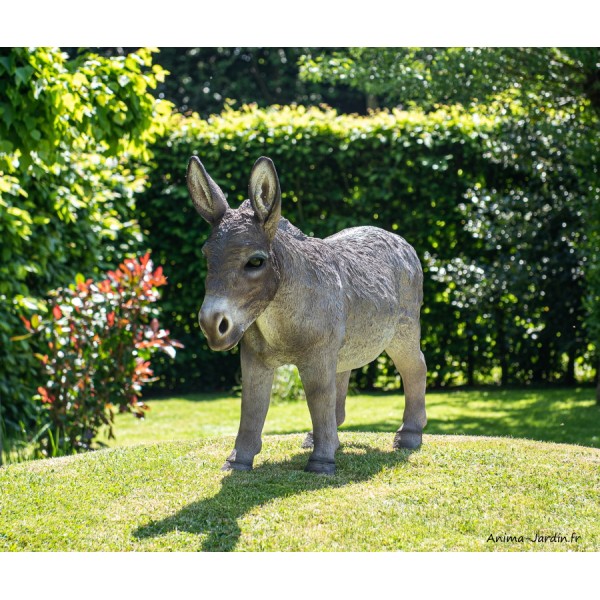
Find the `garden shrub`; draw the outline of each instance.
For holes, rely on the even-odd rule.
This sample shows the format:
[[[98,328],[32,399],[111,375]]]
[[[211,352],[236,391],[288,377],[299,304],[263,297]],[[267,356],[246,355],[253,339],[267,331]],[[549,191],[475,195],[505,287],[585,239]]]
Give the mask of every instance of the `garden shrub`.
[[[80,272],[96,275],[120,262],[124,256],[146,250],[135,212],[135,196],[143,188],[151,154],[147,145],[163,132],[170,105],[154,98],[150,92],[166,75],[162,68],[152,64],[152,53],[146,49],[121,57],[109,58],[85,52],[72,59],[57,48],[2,48],[0,52],[0,295],[0,426],[9,438],[32,427],[38,412],[31,398],[35,390],[31,383],[40,375],[39,366],[33,358],[35,340],[23,338],[20,314],[30,315],[44,310],[44,301],[49,290],[64,286]]]
[[[90,449],[102,427],[106,425],[109,438],[113,438],[113,411],[130,412],[141,419],[148,407],[141,399],[142,386],[154,380],[150,362],[154,351],[161,350],[172,358],[181,344],[169,337],[169,331],[161,328],[155,315],[155,304],[159,296],[158,288],[167,284],[161,266],[155,269],[147,253],[140,259],[126,259],[115,271],[108,271],[106,278],[96,282],[78,275],[75,284],[53,291],[48,317],[32,316],[31,320],[23,319],[28,330],[40,336],[41,353],[35,354],[43,366],[45,382],[37,388],[47,424],[36,437],[42,453],[47,456]]]
[[[275,370],[272,391],[272,400],[275,402],[303,401],[306,399],[302,382],[297,367],[292,365],[283,365]]]

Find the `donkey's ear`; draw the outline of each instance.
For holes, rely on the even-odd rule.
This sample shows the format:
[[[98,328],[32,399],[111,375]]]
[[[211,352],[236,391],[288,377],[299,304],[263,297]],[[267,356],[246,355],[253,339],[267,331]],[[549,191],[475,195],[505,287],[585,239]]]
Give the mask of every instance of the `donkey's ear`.
[[[187,185],[190,196],[195,207],[201,216],[212,225],[218,221],[229,207],[224,195],[219,187],[208,174],[197,156],[192,156],[189,161],[187,171]]]
[[[249,189],[249,198],[254,211],[257,217],[262,224],[270,240],[275,236],[281,214],[281,193],[279,181],[275,167],[271,159],[264,157],[260,157],[255,163],[250,176]]]

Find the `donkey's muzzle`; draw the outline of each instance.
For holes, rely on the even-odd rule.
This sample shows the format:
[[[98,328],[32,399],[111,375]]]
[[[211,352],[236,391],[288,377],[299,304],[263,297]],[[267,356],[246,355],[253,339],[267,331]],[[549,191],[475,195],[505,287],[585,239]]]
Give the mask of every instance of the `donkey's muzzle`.
[[[209,301],[205,301],[198,315],[200,326],[207,339],[210,348],[217,351],[228,350],[234,347],[239,341],[242,334],[234,324],[232,316],[227,306],[227,302],[220,299],[215,300],[211,299]]]

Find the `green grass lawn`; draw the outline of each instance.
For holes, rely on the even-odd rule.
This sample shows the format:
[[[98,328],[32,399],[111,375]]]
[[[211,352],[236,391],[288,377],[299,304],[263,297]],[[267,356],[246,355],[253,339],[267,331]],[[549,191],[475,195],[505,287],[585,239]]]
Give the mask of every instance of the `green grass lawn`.
[[[403,396],[396,394],[350,395],[334,477],[302,472],[310,451],[301,449],[302,432],[311,428],[305,403],[273,403],[267,418],[263,449],[250,473],[219,471],[233,444],[239,418],[240,398],[203,395],[149,401],[151,412],[141,423],[129,415],[118,416],[112,448],[82,455],[9,465],[0,469],[0,551],[388,551],[403,550],[524,551],[600,551],[600,412],[591,389],[563,390],[476,391],[428,394],[429,423],[422,448],[415,452],[391,450],[393,432],[402,420]]]
[[[596,447],[600,447],[600,408],[595,404],[593,388],[581,389],[465,391],[427,394],[428,425],[425,432],[433,434],[479,435],[523,438]],[[115,430],[117,439],[108,443],[112,446],[125,446],[150,441],[173,440],[194,440],[208,436],[236,434],[239,421],[240,398],[231,396],[199,394],[147,402],[151,408],[147,419],[140,421],[127,414],[117,416]],[[394,432],[401,423],[404,399],[402,394],[349,395],[347,402],[347,421],[341,426],[341,431]],[[281,434],[308,431],[311,427],[308,409],[304,402],[279,402],[270,407],[265,426],[265,434]]]
[[[599,502],[600,484],[600,449],[511,439],[464,436],[427,435],[420,451],[391,451],[389,434],[346,432],[338,456],[338,473],[332,477],[302,472],[310,451],[300,449],[301,434],[267,436],[253,472],[222,473],[219,469],[234,439],[230,436],[206,438],[192,442],[166,442],[106,450],[83,455],[17,464],[0,469],[0,551],[385,551],[410,550],[515,551],[529,550],[560,551],[600,550]],[[560,536],[539,542],[540,536]]]

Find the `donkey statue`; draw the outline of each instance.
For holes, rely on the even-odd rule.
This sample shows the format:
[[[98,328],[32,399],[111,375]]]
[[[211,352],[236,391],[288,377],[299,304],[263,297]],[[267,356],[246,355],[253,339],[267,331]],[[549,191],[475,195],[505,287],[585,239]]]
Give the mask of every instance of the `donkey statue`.
[[[188,163],[187,184],[194,207],[213,229],[202,251],[207,260],[206,292],[198,320],[212,350],[225,352],[240,343],[242,378],[241,420],[234,448],[222,470],[252,470],[254,456],[262,449],[261,435],[269,405],[275,368],[287,364],[297,365],[305,392],[313,426],[302,447],[313,448],[305,471],[335,474],[335,453],[339,446],[337,427],[345,420],[345,403],[351,371],[370,363],[386,350],[402,377],[406,399],[403,421],[394,438],[393,448],[417,448],[422,443],[422,431],[426,423],[425,400],[426,364],[420,348],[420,309],[422,302],[422,268],[414,249],[401,237],[375,227],[353,227],[323,239],[306,236],[281,215],[281,190],[274,163],[264,156],[255,162],[249,180],[249,198],[236,209],[230,208],[223,193],[195,155]]]

